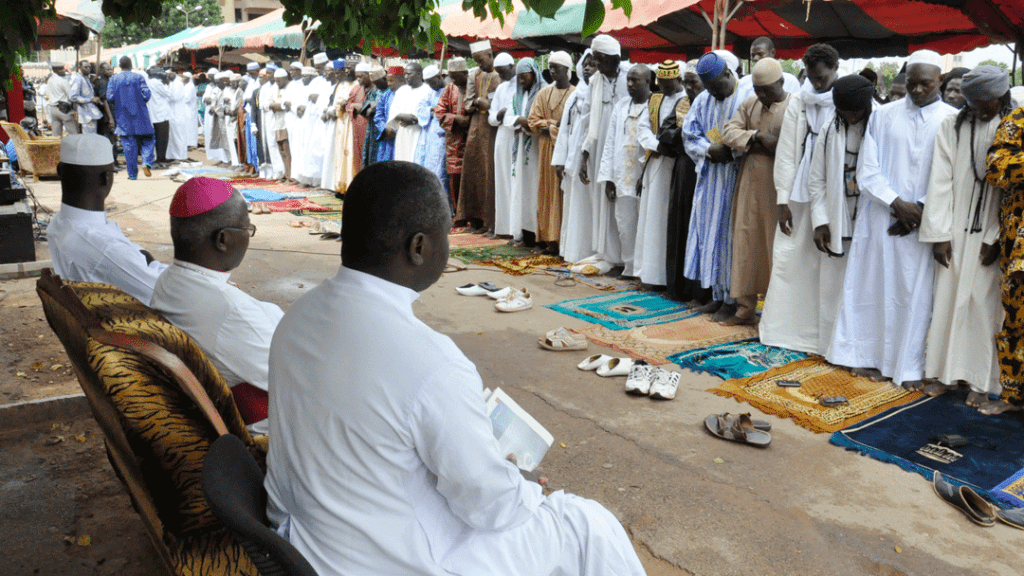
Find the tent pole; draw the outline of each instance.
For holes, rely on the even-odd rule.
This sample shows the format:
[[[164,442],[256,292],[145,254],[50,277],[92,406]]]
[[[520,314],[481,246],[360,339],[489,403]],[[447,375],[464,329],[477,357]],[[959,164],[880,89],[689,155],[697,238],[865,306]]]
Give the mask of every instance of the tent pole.
[[[96,72],[98,75],[98,69],[101,62],[101,56],[102,44],[101,40],[102,36],[102,32],[98,32],[96,35],[97,52],[96,53]]]
[[[222,58],[224,51],[224,46],[218,46],[218,68],[219,70],[222,66]]]

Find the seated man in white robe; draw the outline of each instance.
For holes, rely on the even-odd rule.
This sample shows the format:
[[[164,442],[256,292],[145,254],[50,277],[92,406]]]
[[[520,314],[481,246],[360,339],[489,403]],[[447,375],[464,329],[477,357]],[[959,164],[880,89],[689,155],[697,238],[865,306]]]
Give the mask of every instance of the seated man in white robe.
[[[925,386],[924,393],[931,396],[942,394],[962,383],[970,389],[965,404],[980,408],[990,394],[999,394],[1001,390],[995,334],[1000,331],[1004,316],[1000,295],[1001,272],[998,265],[1000,225],[1000,190],[992,187],[980,176],[986,173],[986,156],[1002,120],[1014,109],[1009,92],[1009,73],[1001,68],[987,65],[978,67],[963,76],[961,90],[968,103],[959,113],[944,120],[937,135],[926,202],[920,229],[920,241],[932,244],[933,256],[940,267],[936,267],[935,298],[927,342],[925,376],[936,381]]]
[[[57,170],[61,180],[62,197],[60,211],[53,216],[47,229],[47,238],[54,272],[65,280],[106,283],[119,288],[149,306],[157,279],[167,266],[154,258],[152,254],[127,239],[116,223],[107,220],[104,203],[111,190],[114,179],[113,154],[108,140],[95,134],[67,135],[62,142]]]
[[[598,190],[602,191],[608,201],[613,203],[624,265],[623,276],[634,277],[634,243],[636,238],[640,199],[637,194],[637,185],[644,171],[646,153],[639,141],[642,125],[649,124],[648,100],[651,96],[650,88],[651,72],[646,65],[639,64],[632,67],[627,76],[627,91],[629,95],[619,100],[612,109],[608,136],[603,147],[597,180]]]
[[[209,358],[230,387],[240,414],[252,433],[266,433],[268,364],[271,339],[283,313],[277,305],[252,298],[229,280],[230,274],[243,260],[255,228],[250,222],[244,197],[226,181],[197,177],[178,187],[170,206],[170,227],[174,250],[174,262],[159,278],[155,287],[151,306],[191,337]]]
[[[526,480],[496,442],[482,395],[483,383],[476,369],[449,338],[434,331],[413,314],[412,302],[440,278],[448,258],[451,211],[441,182],[425,168],[408,162],[387,161],[365,167],[347,190],[343,214],[342,264],[339,272],[297,300],[282,319],[271,348],[271,427],[266,481],[268,518],[321,576],[348,574],[396,574],[473,575],[511,573],[537,575],[641,575],[645,572],[621,524],[601,504],[559,491],[545,497],[540,485]]]
[[[911,54],[907,69],[908,97],[880,108],[872,113],[859,154],[857,180],[863,198],[855,227],[843,289],[843,299],[826,359],[830,362],[856,369],[855,373],[877,378],[888,378],[912,391],[923,388],[925,344],[933,304],[934,266],[930,246],[919,241],[918,231],[926,198],[935,136],[943,120],[957,110],[940,100],[942,58],[933,51],[921,50]]]

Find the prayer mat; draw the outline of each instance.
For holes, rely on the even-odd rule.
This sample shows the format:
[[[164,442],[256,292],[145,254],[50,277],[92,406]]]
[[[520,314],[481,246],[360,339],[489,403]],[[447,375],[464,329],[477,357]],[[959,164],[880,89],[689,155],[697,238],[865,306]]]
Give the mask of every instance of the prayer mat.
[[[272,191],[263,189],[254,188],[241,189],[240,191],[248,202],[271,202],[295,198],[302,198],[299,196],[293,196]]]
[[[332,195],[322,196],[307,198],[311,203],[321,207],[316,209],[291,210],[294,215],[308,217],[321,221],[336,223],[340,225],[342,214],[343,200],[339,199]]]
[[[921,392],[910,392],[890,382],[875,382],[867,378],[853,376],[849,371],[832,366],[819,359],[805,359],[747,378],[725,381],[720,386],[707,390],[717,395],[747,402],[762,412],[791,419],[800,426],[818,433],[838,431],[893,407],[903,405],[921,396]],[[847,404],[828,408],[819,403],[819,398],[845,396],[848,400]],[[785,387],[777,385],[779,381],[795,381],[801,383],[800,387]]]
[[[695,312],[683,305],[651,292],[629,291],[614,294],[567,300],[562,302],[544,306],[550,309],[603,326],[612,330],[624,330],[644,326],[669,322],[695,316]]]
[[[449,243],[451,248],[466,248],[486,246],[494,246],[507,243],[507,240],[488,238],[477,234],[453,233],[449,237]]]
[[[305,198],[291,198],[287,199],[262,203],[273,212],[310,212],[329,211],[330,209],[315,203]]]
[[[318,195],[320,191],[309,188],[302,188],[299,184],[280,183],[275,180],[271,180],[260,178],[253,178],[246,176],[236,178],[232,178],[230,182],[234,187],[240,190],[255,188],[267,190],[280,193],[289,194],[297,196],[309,196]]]
[[[189,168],[184,168],[178,169],[182,172],[193,176],[218,175],[233,173],[234,170],[226,168],[210,166],[203,166],[205,167]]]
[[[587,285],[602,291],[615,291],[638,290],[641,286],[640,280],[634,279],[625,279],[599,275],[585,275],[573,272],[564,267],[554,267],[544,270],[545,273],[559,278],[559,280],[570,280]]]
[[[762,345],[757,338],[718,345],[688,351],[672,355],[667,359],[683,368],[699,373],[707,373],[721,378],[725,380],[748,377],[807,358],[806,354],[781,348]]]
[[[953,483],[966,485],[1004,506],[1024,507],[1024,441],[1024,424],[1019,413],[1010,412],[999,415],[983,415],[974,408],[964,405],[966,391],[956,390],[934,398],[925,396],[908,405],[893,409],[831,435],[831,443],[884,462],[893,463],[908,471],[919,473],[931,482],[934,471],[939,471]],[[952,448],[938,445],[938,434],[957,435],[967,438],[968,444]]]
[[[756,328],[746,326],[724,326],[710,320],[710,315],[702,314],[670,322],[633,328],[626,330],[614,330],[598,325],[573,330],[584,335],[596,344],[616,349],[636,359],[645,360],[653,365],[662,365],[670,362],[668,356],[689,350],[753,338],[757,336]]]
[[[503,242],[502,244],[467,248],[453,248],[450,253],[451,257],[464,263],[494,266],[500,268],[506,273],[512,275],[526,275],[563,263],[562,259],[556,256],[535,255],[527,248],[509,246]]]

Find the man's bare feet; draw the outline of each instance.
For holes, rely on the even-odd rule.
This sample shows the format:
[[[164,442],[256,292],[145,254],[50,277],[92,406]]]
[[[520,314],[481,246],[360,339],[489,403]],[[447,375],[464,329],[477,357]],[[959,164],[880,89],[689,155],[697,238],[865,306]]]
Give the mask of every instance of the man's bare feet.
[[[707,303],[696,308],[694,311],[698,313],[715,314],[723,305],[723,301],[716,301],[712,301]]]
[[[728,319],[732,318],[735,314],[737,309],[735,305],[728,304],[724,304],[712,315],[711,320],[715,322],[721,323]]]
[[[970,407],[979,407],[987,402],[987,394],[975,391],[971,391],[968,395],[966,401],[965,399],[965,404]]]
[[[994,415],[1001,414],[1005,412],[1016,411],[1020,411],[1023,407],[1011,404],[1001,400],[992,400],[984,403],[978,408],[979,412],[985,415]]]
[[[956,388],[956,386],[948,386],[938,381],[927,383],[921,390],[926,395],[932,397],[937,397]]]
[[[760,320],[756,315],[752,318],[741,317],[737,315],[735,315],[719,323],[725,326],[756,326]]]
[[[886,380],[879,370],[874,368],[851,368],[850,371],[854,376],[867,378],[873,381],[878,382]]]
[[[925,387],[926,383],[922,380],[914,380],[910,381],[904,381],[901,386],[906,390],[912,392],[918,391],[922,391]]]

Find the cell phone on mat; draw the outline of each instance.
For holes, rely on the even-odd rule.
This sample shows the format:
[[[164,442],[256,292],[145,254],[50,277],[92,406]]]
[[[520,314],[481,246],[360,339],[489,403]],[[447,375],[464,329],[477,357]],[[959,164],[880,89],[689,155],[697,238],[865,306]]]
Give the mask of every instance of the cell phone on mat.
[[[800,381],[790,380],[776,380],[776,384],[781,387],[800,387],[801,385]]]

